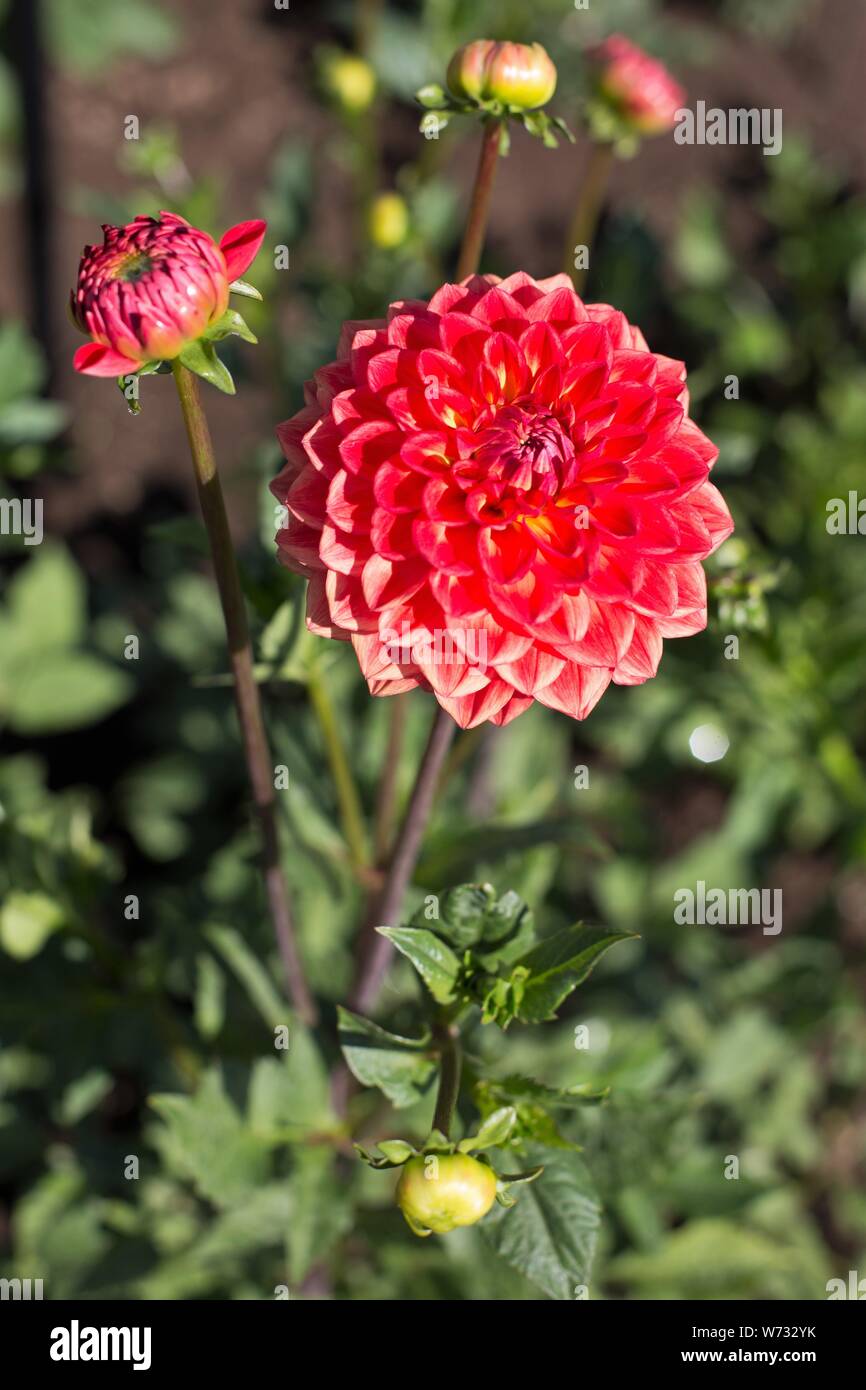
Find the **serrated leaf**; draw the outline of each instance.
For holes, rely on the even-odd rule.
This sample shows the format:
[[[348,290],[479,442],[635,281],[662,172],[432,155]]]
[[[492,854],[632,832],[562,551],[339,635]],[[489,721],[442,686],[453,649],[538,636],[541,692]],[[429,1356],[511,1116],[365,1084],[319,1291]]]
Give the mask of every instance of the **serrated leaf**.
[[[346,1062],[356,1079],[366,1086],[374,1086],[381,1090],[396,1108],[404,1108],[420,1100],[429,1088],[436,1071],[435,1062],[428,1052],[430,1035],[414,1040],[391,1033],[374,1023],[338,1005],[339,1040]]]
[[[531,1155],[543,1161],[544,1171],[540,1181],[525,1189],[513,1209],[506,1211],[500,1205],[494,1207],[481,1225],[482,1235],[498,1255],[543,1290],[550,1298],[563,1301],[575,1299],[575,1288],[588,1282],[600,1221],[601,1210],[586,1165],[577,1155],[539,1150]]]
[[[460,960],[445,942],[428,929],[408,927],[379,927],[378,931],[395,945],[397,949],[409,959],[420,975],[434,999],[441,1004],[453,1002],[455,995],[454,987],[461,968]]]
[[[213,343],[200,339],[186,347],[179,357],[180,362],[195,374],[226,394],[235,395],[235,387],[229,370],[219,358]]]
[[[155,1140],[170,1168],[176,1173],[192,1181],[201,1195],[219,1206],[229,1207],[252,1193],[263,1183],[269,1163],[267,1144],[246,1127],[238,1110],[226,1093],[220,1072],[208,1071],[194,1096],[160,1094],[151,1097],[150,1103],[164,1123],[155,1133]]]
[[[485,1119],[476,1134],[465,1138],[458,1143],[458,1150],[463,1153],[500,1146],[506,1143],[514,1128],[517,1120],[517,1112],[513,1106],[504,1106],[494,1112]]]
[[[511,1102],[528,1101],[540,1103],[552,1108],[580,1109],[583,1105],[606,1099],[610,1089],[594,1090],[589,1083],[562,1088],[551,1087],[531,1077],[518,1074],[512,1074],[502,1078],[479,1083],[479,1089],[492,1097]]]
[[[634,938],[634,934],[575,924],[540,942],[519,960],[517,968],[528,971],[516,1008],[516,1017],[524,1023],[538,1023],[556,1018],[556,1009],[573,990],[586,979],[598,959],[613,945],[620,941]]]

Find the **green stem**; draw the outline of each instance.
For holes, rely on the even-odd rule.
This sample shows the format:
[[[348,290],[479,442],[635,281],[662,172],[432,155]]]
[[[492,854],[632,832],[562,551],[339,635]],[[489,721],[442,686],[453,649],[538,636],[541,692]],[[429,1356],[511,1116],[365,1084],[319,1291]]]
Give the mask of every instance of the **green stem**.
[[[377,925],[399,926],[403,902],[420,853],[423,836],[433,804],[437,785],[448,749],[456,729],[455,723],[443,708],[438,706],[407,809],[388,863],[381,892],[377,897],[364,925],[359,942],[359,956],[355,983],[348,1003],[354,1011],[365,1013],[373,1006],[383,982],[393,951],[392,943],[374,930]]]
[[[490,119],[485,123],[484,132],[467,223],[459,257],[456,275],[458,283],[479,270],[485,234],[489,217],[490,204],[500,149],[502,122],[497,119]]]
[[[440,1077],[432,1128],[440,1130],[445,1137],[449,1137],[452,1118],[459,1094],[462,1062],[459,1029],[453,1024],[439,1023],[434,1031],[440,1050]]]
[[[208,424],[202,407],[197,378],[175,359],[172,368],[191,451],[201,509],[208,536],[223,611],[243,745],[262,839],[264,875],[268,904],[290,998],[303,1022],[311,1024],[316,1020],[316,1008],[308,987],[296,942],[290,903],[280,861],[273,765],[265,731],[259,694],[254,674],[252,649],[242,591]]]
[[[310,697],[322,734],[336,790],[342,827],[354,867],[361,867],[367,863],[367,849],[365,820],[359,793],[344,746],[334,708],[324,682],[318,670],[314,669],[309,677],[308,688]]]
[[[359,54],[363,57],[368,57],[376,36],[384,6],[384,0],[356,0],[355,46]]]
[[[588,271],[574,267],[575,249],[584,246],[590,249],[603,206],[614,162],[614,145],[607,143],[594,143],[591,148],[589,160],[580,191],[579,197],[566,242],[564,261],[564,272],[571,275],[578,293],[582,292]]]

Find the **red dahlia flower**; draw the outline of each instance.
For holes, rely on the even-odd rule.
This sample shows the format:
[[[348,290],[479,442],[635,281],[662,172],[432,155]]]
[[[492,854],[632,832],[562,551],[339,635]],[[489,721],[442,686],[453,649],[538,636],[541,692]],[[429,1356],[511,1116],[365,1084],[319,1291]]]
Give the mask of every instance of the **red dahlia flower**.
[[[686,92],[673,78],[664,65],[650,56],[623,36],[615,33],[587,54],[598,95],[607,101],[636,134],[647,135],[661,134],[675,125],[678,110],[682,108],[687,98]]]
[[[337,362],[319,370],[307,388],[306,408],[277,429],[288,462],[271,486],[289,518],[277,537],[280,559],[309,579],[307,626],[321,635],[352,640],[372,694],[394,694],[419,686],[429,689],[462,727],[507,722],[537,701],[578,718],[586,717],[610,681],[636,685],[656,674],[664,638],[693,634],[706,626],[706,585],[701,563],[732,532],[732,518],[708,476],[718,451],[689,418],[684,365],[650,351],[640,331],[609,305],[584,305],[565,274],[540,282],[519,272],[503,281],[486,275],[442,287],[430,301],[392,304],[387,322],[349,323],[344,328]]]
[[[94,340],[75,351],[75,370],[96,376],[113,377],[134,373],[150,362],[175,358],[222,319],[228,307],[231,284],[248,268],[261,246],[267,224],[261,221],[245,221],[226,232],[219,244],[176,214],[161,212],[157,217],[139,216],[123,228],[105,225],[103,246],[86,246],[80,263],[77,286],[70,297],[73,320]]]

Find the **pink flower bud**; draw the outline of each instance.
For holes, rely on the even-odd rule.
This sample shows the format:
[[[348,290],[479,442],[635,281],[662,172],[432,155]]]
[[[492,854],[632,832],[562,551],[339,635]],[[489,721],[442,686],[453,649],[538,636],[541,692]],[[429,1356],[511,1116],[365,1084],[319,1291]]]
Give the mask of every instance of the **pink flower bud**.
[[[136,372],[147,362],[176,358],[224,315],[229,303],[230,284],[248,268],[261,246],[266,224],[258,220],[239,224],[225,233],[220,244],[176,214],[162,212],[155,218],[140,215],[124,228],[105,225],[103,246],[86,246],[80,263],[77,285],[70,298],[73,320],[93,340],[76,351],[74,362],[77,371],[97,376],[118,376]]]
[[[538,42],[531,45],[478,39],[459,49],[452,58],[447,71],[447,84],[453,95],[466,100],[482,102],[498,101],[509,107],[532,110],[542,106],[550,100],[556,88],[557,72],[545,49]]]
[[[664,65],[651,57],[623,36],[615,33],[587,54],[596,94],[613,107],[616,113],[628,123],[636,134],[647,135],[660,134],[674,127],[678,111],[686,101],[686,92],[673,78]]]

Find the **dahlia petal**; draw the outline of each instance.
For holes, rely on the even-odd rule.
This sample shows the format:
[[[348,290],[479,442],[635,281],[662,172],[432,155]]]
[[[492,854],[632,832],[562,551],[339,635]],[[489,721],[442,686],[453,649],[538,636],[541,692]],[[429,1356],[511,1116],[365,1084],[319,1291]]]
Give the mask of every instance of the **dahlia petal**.
[[[587,317],[587,310],[572,287],[561,285],[534,302],[527,311],[527,316],[531,322],[543,320],[557,328],[564,329],[585,321]]]
[[[80,373],[101,377],[116,377],[137,372],[142,365],[141,361],[137,361],[101,344],[89,343],[78,348],[74,354],[73,363],[75,370]]]
[[[325,588],[331,621],[348,634],[362,632],[377,631],[376,615],[365,600],[361,587],[356,578],[350,578],[335,570],[326,570]]]
[[[708,482],[689,496],[687,505],[700,515],[703,525],[709,533],[713,550],[717,549],[732,532],[735,527],[727,506],[717,488]]]
[[[563,364],[564,350],[558,334],[547,321],[532,322],[519,339],[520,349],[530,374],[536,377],[552,366]]]
[[[477,536],[477,552],[483,570],[495,584],[512,584],[526,574],[533,560],[534,548],[532,541],[522,526],[512,525],[499,528],[487,527],[480,530]]]
[[[509,332],[518,336],[525,326],[528,316],[527,312],[518,301],[496,286],[487,290],[474,305],[470,312],[475,319],[503,332]]]
[[[375,331],[384,331],[387,327],[385,320],[349,320],[344,323],[338,340],[337,351],[337,359],[349,359],[354,341],[358,334],[371,330]]]
[[[675,501],[670,507],[670,514],[679,529],[680,537],[678,548],[678,558],[682,560],[702,559],[708,556],[715,547],[712,537],[699,508],[693,505],[694,492],[687,499]]]
[[[662,637],[656,624],[645,618],[639,617],[636,622],[634,635],[628,651],[619,663],[613,674],[614,682],[621,685],[639,684],[655,676],[661,658],[663,647]]]
[[[578,719],[583,719],[591,712],[610,682],[611,672],[603,668],[581,665],[573,662],[568,664],[559,676],[553,682],[537,692],[536,697],[540,703]]]
[[[545,651],[537,645],[515,661],[504,663],[499,661],[496,666],[496,674],[510,683],[520,694],[536,696],[538,691],[554,681],[566,665],[565,660]]]
[[[370,538],[340,531],[326,520],[320,533],[319,556],[328,569],[349,576],[359,576],[373,553]]]
[[[450,575],[471,576],[476,572],[477,565],[476,542],[476,529],[471,525],[456,526],[420,518],[413,523],[413,538],[418,552],[436,570]]]
[[[325,567],[319,553],[321,530],[293,521],[290,527],[281,529],[276,536],[279,557],[289,568],[306,575],[312,570],[321,570]]]
[[[398,384],[400,363],[403,356],[403,350],[396,348],[388,348],[384,351],[371,350],[367,351],[357,345],[357,338],[351,350],[351,358],[353,379],[358,386],[375,394]]]
[[[407,666],[412,664],[402,662],[402,645],[399,632],[380,631],[375,633],[353,634],[351,639],[362,673],[367,681],[391,681],[404,679],[407,674]]]
[[[325,574],[315,574],[310,577],[307,593],[306,622],[308,630],[323,637],[339,640],[349,640],[350,634],[332,621],[326,589]]]
[[[373,494],[378,505],[395,514],[416,514],[421,510],[426,488],[429,484],[425,476],[412,471],[401,463],[388,460],[377,469],[373,482]]]
[[[327,482],[316,468],[309,464],[297,476],[285,496],[285,504],[296,518],[314,528],[320,527],[326,503],[328,492]]]
[[[365,604],[373,610],[389,607],[398,601],[405,601],[420,589],[427,579],[428,567],[426,561],[412,560],[392,561],[374,553],[366,560],[361,577],[361,586]]]
[[[402,442],[402,436],[388,421],[370,420],[358,425],[339,442],[338,449],[339,456],[344,466],[353,473],[371,473],[381,464],[398,453]]]
[[[406,515],[397,515],[382,508],[377,508],[373,511],[370,539],[373,549],[379,554],[388,559],[399,561],[414,553],[413,530],[413,522],[411,517]]]
[[[267,224],[261,220],[252,220],[237,224],[225,232],[219,244],[226,263],[227,277],[230,282],[240,278],[252,263],[258,253],[265,235]]]
[[[437,697],[440,703],[462,729],[472,728],[493,718],[510,700],[513,693],[510,687],[503,681],[493,680],[478,692],[463,697]]]
[[[330,481],[323,512],[334,526],[345,532],[356,534],[368,534],[371,526],[375,499],[368,480],[364,477],[352,474],[341,468]]]
[[[450,356],[454,356],[466,366],[467,360],[474,366],[479,359],[487,336],[483,326],[471,315],[461,312],[450,312],[441,318],[438,331],[442,349]]]
[[[521,696],[515,693],[511,697],[507,703],[490,716],[489,722],[496,726],[504,726],[529,709],[533,702],[532,698]]]

